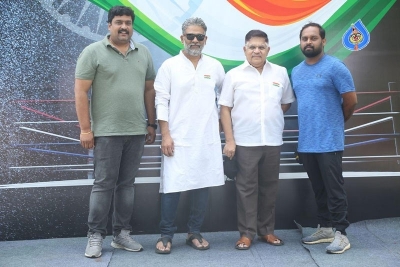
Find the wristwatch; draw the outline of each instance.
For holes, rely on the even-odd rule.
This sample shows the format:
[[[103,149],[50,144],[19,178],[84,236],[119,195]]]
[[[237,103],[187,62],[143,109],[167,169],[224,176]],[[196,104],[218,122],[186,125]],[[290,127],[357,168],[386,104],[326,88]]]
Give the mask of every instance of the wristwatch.
[[[157,124],[152,124],[148,123],[147,126],[150,127],[148,126],[155,128],[153,129],[157,130]]]

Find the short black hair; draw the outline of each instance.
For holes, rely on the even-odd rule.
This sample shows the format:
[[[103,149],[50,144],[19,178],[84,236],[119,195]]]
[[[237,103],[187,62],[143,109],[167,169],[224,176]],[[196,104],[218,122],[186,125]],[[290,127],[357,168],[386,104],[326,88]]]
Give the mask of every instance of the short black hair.
[[[121,16],[125,15],[127,16],[131,16],[133,24],[135,17],[134,12],[130,7],[122,6],[115,6],[111,8],[108,13],[108,23],[111,23],[114,17],[117,16]]]
[[[251,38],[255,37],[259,37],[264,38],[266,43],[269,43],[268,36],[264,31],[258,30],[252,30],[248,32],[245,37],[245,43],[247,43]]]
[[[312,22],[309,23],[303,26],[300,32],[300,36],[299,36],[301,40],[303,30],[309,27],[317,27],[319,30],[319,34],[322,39],[325,39],[325,31],[320,24]]]

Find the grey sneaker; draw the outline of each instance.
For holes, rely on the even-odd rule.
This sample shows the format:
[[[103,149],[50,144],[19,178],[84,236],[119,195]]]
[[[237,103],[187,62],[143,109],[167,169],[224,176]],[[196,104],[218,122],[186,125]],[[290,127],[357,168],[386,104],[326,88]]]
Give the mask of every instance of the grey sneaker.
[[[333,241],[335,237],[335,233],[334,233],[332,228],[330,227],[320,227],[320,225],[318,225],[317,231],[311,235],[306,237],[302,238],[302,242],[305,244],[312,244],[325,243],[329,243]]]
[[[135,241],[134,241],[130,235],[130,232],[131,231],[122,229],[119,235],[113,238],[113,240],[111,244],[111,246],[115,248],[124,249],[128,251],[138,252],[143,250],[143,249],[142,245]]]
[[[102,254],[102,246],[103,238],[101,234],[97,232],[93,233],[89,233],[88,236],[88,241],[85,252],[85,256],[91,258],[96,258],[101,256]]]
[[[344,235],[342,235],[340,231],[336,231],[334,240],[326,249],[328,253],[335,254],[340,254],[344,252],[349,249],[350,249],[350,244],[348,238]]]

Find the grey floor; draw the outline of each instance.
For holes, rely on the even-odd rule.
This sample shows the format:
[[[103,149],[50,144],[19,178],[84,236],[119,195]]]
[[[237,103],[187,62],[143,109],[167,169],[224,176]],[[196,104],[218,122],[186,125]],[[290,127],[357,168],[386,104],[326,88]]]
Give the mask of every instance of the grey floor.
[[[250,249],[245,251],[239,251],[233,248],[238,238],[238,232],[232,232],[203,233],[204,237],[210,242],[211,248],[206,251],[198,251],[193,249],[185,244],[186,234],[178,234],[174,237],[172,253],[168,255],[155,254],[154,249],[158,235],[145,235],[133,236],[138,241],[146,248],[141,252],[128,252],[110,247],[111,237],[107,237],[103,245],[103,254],[100,258],[92,259],[84,257],[84,250],[88,238],[66,238],[20,241],[0,241],[0,266],[4,267],[23,266],[30,266],[34,267],[47,266],[67,267],[72,266],[96,267],[131,266],[294,266],[298,267],[313,266],[360,266],[364,267],[375,266],[383,267],[388,266],[400,266],[400,217],[364,221],[353,223],[347,230],[348,236],[351,243],[351,249],[340,255],[332,255],[325,252],[327,244],[303,245],[300,241],[302,234],[300,230],[277,230],[275,234],[285,241],[285,246],[275,247],[255,240]],[[310,228],[303,228],[303,233],[306,234],[314,230]]]

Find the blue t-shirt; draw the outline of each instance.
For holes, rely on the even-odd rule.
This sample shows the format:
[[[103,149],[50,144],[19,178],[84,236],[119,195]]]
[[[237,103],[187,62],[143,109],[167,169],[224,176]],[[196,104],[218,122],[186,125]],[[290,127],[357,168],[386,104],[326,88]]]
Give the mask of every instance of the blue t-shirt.
[[[303,61],[293,69],[291,77],[298,104],[298,114],[299,132],[298,151],[306,153],[320,153],[344,150],[344,117],[342,109],[342,94],[349,92],[355,91],[354,83],[350,72],[342,61],[329,55],[324,55],[318,63],[310,65]]]

